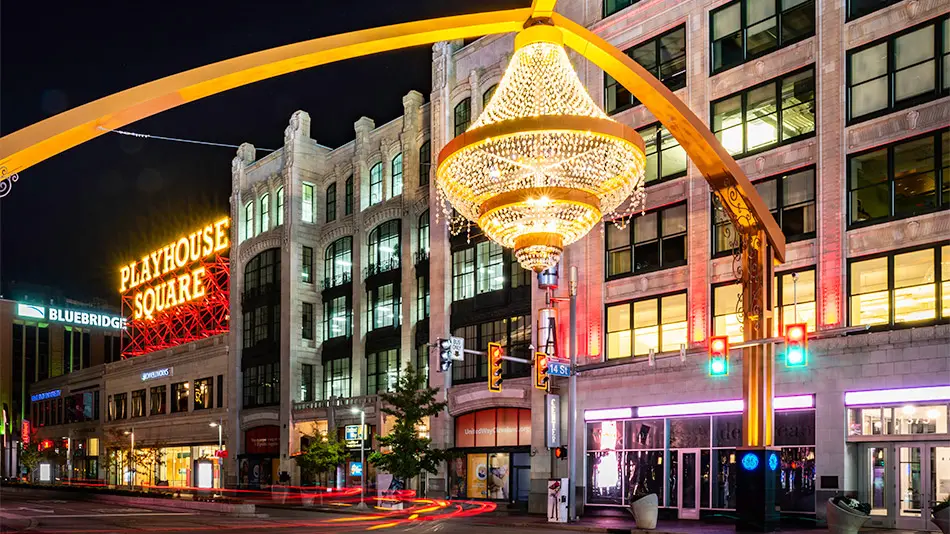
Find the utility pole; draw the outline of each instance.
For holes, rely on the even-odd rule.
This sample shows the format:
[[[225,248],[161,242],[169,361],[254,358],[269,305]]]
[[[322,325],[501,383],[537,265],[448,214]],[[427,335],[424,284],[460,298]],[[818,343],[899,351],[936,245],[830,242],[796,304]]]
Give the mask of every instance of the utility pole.
[[[577,357],[577,316],[576,312],[577,280],[577,270],[573,265],[570,269],[569,287],[570,301],[569,326],[570,338],[570,365],[571,373],[569,379],[569,419],[568,432],[569,436],[568,445],[569,479],[568,514],[568,521],[572,522],[577,520],[576,507],[576,469],[577,453],[576,449],[577,389],[577,375],[576,371]]]

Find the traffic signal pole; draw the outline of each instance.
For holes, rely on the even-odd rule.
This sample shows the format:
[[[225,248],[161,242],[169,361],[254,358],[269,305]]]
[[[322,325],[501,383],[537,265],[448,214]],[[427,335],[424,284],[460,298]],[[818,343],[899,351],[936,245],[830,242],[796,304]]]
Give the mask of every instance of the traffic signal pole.
[[[569,490],[568,501],[568,521],[573,522],[577,520],[576,505],[576,468],[577,454],[576,450],[577,382],[576,362],[577,358],[577,315],[576,311],[577,289],[577,270],[573,265],[570,269],[569,288],[570,299],[569,326],[570,340],[569,344],[571,373],[569,378],[568,435]]]

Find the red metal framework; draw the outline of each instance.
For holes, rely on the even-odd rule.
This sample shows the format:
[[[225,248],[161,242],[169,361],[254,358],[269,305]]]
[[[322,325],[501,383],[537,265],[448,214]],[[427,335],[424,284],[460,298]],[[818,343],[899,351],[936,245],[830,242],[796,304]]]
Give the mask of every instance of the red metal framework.
[[[193,300],[156,314],[150,319],[134,319],[134,291],[124,295],[122,300],[123,314],[128,317],[126,333],[123,337],[123,357],[133,357],[228,332],[230,315],[229,274],[229,261],[226,256],[213,256],[193,266],[205,268],[204,286],[206,294],[199,299]],[[165,279],[155,279],[146,285],[155,288],[165,283]]]

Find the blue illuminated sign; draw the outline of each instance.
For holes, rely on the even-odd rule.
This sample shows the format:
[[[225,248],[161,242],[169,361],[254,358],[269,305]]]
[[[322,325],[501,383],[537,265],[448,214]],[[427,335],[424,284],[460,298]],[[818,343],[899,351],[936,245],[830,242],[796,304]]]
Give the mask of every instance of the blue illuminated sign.
[[[32,395],[31,398],[31,402],[36,402],[42,400],[60,397],[61,395],[61,390],[59,389],[49,391]]]
[[[566,377],[570,377],[571,373],[570,365],[568,363],[564,363],[551,360],[553,361],[549,361],[548,368],[548,375],[553,376]]]
[[[779,463],[779,459],[775,453],[770,453],[768,461],[768,466],[771,471],[775,471],[778,467]]]
[[[741,461],[743,468],[749,471],[753,471],[757,468],[759,464],[759,460],[755,453],[749,452],[743,456]]]
[[[362,466],[362,462],[350,462],[350,476],[362,476],[363,470]]]

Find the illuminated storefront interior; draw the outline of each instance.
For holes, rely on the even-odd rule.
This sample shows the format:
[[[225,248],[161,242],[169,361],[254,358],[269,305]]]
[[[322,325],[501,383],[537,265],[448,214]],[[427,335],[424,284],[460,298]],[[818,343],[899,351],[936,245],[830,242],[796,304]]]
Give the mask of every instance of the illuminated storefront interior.
[[[199,487],[220,487],[220,459],[214,454],[218,449],[217,443],[188,446],[166,447],[137,447],[134,452],[135,466],[131,466],[129,460],[129,449],[111,449],[109,456],[109,483],[118,485],[131,484],[135,486]],[[199,471],[206,477],[210,475],[210,480],[199,480]],[[210,470],[199,467],[200,463],[210,465]],[[122,480],[115,480],[120,472]]]
[[[530,482],[531,410],[518,408],[499,408],[481,410],[455,417],[455,446],[462,455],[451,460],[449,465],[450,477],[449,498],[484,499],[520,503],[527,503]]]

